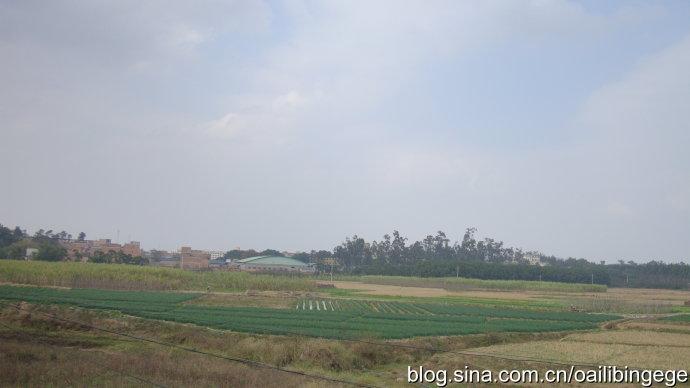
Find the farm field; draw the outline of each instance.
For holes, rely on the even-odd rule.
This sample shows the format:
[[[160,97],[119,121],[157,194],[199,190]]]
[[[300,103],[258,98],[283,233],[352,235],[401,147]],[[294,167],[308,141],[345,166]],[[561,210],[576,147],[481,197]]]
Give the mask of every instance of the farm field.
[[[336,288],[320,287],[316,284],[329,282],[309,278],[253,275],[226,288],[212,286],[210,293],[199,279],[165,288],[150,282],[131,282],[146,272],[137,267],[107,287],[85,288],[57,287],[45,287],[60,277],[43,273],[56,267],[39,267],[23,285],[8,282],[0,287],[0,386],[141,386],[141,382],[119,372],[123,372],[168,386],[264,386],[278,379],[287,387],[349,386],[254,366],[248,366],[204,355],[210,353],[371,386],[403,386],[406,365],[423,365],[436,368],[454,368],[467,364],[486,369],[531,368],[543,370],[557,363],[593,363],[651,368],[679,368],[690,364],[690,322],[683,303],[688,293],[681,291],[610,289],[600,292],[474,289],[451,291],[439,288],[342,281],[334,282]],[[116,332],[185,347],[203,352],[191,354],[159,345],[118,337]],[[91,266],[68,268],[72,280],[92,276]],[[97,278],[103,280],[117,270],[108,267]],[[80,325],[79,321],[110,331],[106,333]],[[17,279],[14,269],[4,276]],[[444,294],[424,294],[431,289]],[[46,377],[37,381],[35,371]],[[189,280],[202,274],[191,272]],[[43,282],[43,287],[25,285]]]
[[[183,290],[204,291],[210,288],[215,291],[263,290],[286,291],[312,291],[316,289],[316,283],[311,279],[299,276],[275,276],[223,271],[199,272],[188,271],[172,268],[161,268],[146,266],[68,262],[55,263],[51,262],[31,261],[3,260],[0,266],[0,282],[55,287],[116,289],[121,290]]]
[[[478,289],[486,289],[502,291],[545,291],[568,292],[606,292],[607,288],[605,285],[593,284],[565,283],[542,281],[544,282],[531,281],[509,280],[488,280],[457,277],[428,278],[393,276],[382,276],[365,275],[361,276],[339,276],[335,280],[344,281],[354,281],[369,284],[385,285],[407,287],[416,287],[434,289],[442,289],[448,291],[458,291]]]
[[[670,316],[663,318],[664,321],[669,322],[679,323],[690,324],[690,314],[680,314],[676,315]]]
[[[222,271],[204,272],[184,271],[180,269],[82,263],[53,263],[47,262],[3,260],[0,266],[0,283],[53,287],[110,289],[115,290],[182,291],[213,292],[209,295],[202,297],[204,304],[267,307],[292,307],[291,297],[298,298],[308,294],[326,294],[331,297],[392,299],[408,301],[420,298],[438,301],[513,307],[517,306],[544,309],[567,309],[572,306],[585,311],[616,314],[625,313],[653,313],[690,312],[690,308],[683,308],[684,301],[689,299],[687,292],[674,290],[654,290],[610,288],[594,285],[594,291],[581,291],[592,285],[523,281],[495,281],[455,278],[409,278],[374,276],[349,277],[333,282],[301,276],[264,275]],[[444,290],[444,285],[456,282],[464,286]],[[336,289],[318,289],[319,283],[335,285]],[[236,295],[249,290],[258,293],[257,297]]]
[[[471,304],[502,306],[516,306],[543,309],[566,309],[572,307],[583,311],[614,314],[634,314],[690,312],[690,307],[684,306],[684,302],[690,297],[687,291],[669,290],[610,288],[603,292],[573,292],[520,290],[514,291],[503,291],[488,289],[475,289],[460,291],[450,291],[438,288],[429,288],[413,286],[403,286],[385,285],[352,281],[335,281],[330,283],[337,287],[329,292],[334,295],[357,297],[364,296],[388,300],[404,300],[427,299],[455,301]]]
[[[421,336],[441,336],[501,332],[539,332],[594,329],[598,323],[619,318],[610,315],[484,307],[458,304],[387,302],[328,299],[305,299],[297,301],[294,309],[282,309],[255,307],[220,307],[185,304],[200,295],[191,293],[140,292],[92,290],[86,289],[65,290],[29,287],[0,286],[0,299],[4,300],[67,305],[85,308],[111,310],[138,317],[186,323],[221,329],[245,332],[271,334],[293,334],[329,338],[407,338]]]
[[[690,361],[690,347],[689,343],[690,335],[673,333],[652,333],[635,330],[624,331],[576,334],[572,334],[557,340],[536,341],[520,344],[495,345],[475,349],[479,352],[488,354],[511,355],[518,357],[533,357],[552,360],[557,362],[579,364],[600,364],[626,366],[633,368],[676,369],[687,369]]]

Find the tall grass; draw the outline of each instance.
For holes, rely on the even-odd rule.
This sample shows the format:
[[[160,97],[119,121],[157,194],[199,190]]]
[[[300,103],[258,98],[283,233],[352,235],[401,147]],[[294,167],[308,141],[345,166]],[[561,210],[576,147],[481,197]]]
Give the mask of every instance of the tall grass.
[[[506,291],[545,291],[568,292],[606,292],[608,288],[604,285],[539,281],[513,280],[489,280],[451,277],[435,278],[429,278],[394,276],[363,275],[365,276],[345,276],[334,278],[334,280],[340,280],[359,281],[364,283],[373,284],[418,287],[440,288],[452,291],[457,291],[478,289]]]
[[[311,279],[302,276],[255,274],[240,272],[217,271],[195,272],[171,268],[144,267],[131,265],[64,262],[53,263],[49,262],[0,260],[0,282],[46,286],[55,286],[75,288],[97,288],[123,290],[195,290],[202,291],[210,287],[212,291],[235,291],[258,290],[293,291],[310,291],[316,288],[315,282]]]

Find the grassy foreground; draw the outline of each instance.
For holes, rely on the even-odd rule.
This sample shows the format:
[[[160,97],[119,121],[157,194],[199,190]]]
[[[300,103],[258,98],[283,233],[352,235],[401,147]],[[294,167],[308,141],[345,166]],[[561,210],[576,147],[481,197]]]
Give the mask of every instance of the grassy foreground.
[[[437,278],[429,278],[394,276],[383,276],[365,275],[363,276],[339,276],[333,280],[359,281],[363,283],[415,287],[420,287],[441,288],[450,291],[458,291],[474,289],[486,289],[504,291],[543,291],[566,292],[607,292],[607,285],[537,281],[515,280],[489,280],[451,277]]]
[[[315,281],[305,277],[285,275],[267,275],[221,271],[196,272],[170,268],[146,267],[130,265],[63,262],[56,263],[33,261],[0,260],[0,282],[36,285],[41,286],[52,286],[76,288],[96,288],[126,290],[206,290],[208,286],[214,291],[276,290],[289,291],[310,291],[316,288]]]

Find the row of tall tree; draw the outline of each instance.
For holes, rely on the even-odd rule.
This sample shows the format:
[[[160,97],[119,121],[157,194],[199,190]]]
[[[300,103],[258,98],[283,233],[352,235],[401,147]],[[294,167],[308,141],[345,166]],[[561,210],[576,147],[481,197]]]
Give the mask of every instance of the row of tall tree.
[[[321,270],[330,271],[330,265],[323,260],[331,257],[337,264],[337,270],[350,274],[438,277],[457,276],[484,279],[529,280],[604,284],[608,286],[686,289],[690,284],[690,266],[684,263],[666,263],[655,261],[639,264],[632,261],[606,265],[581,258],[571,258],[564,259],[534,251],[526,252],[519,248],[505,246],[503,242],[489,238],[477,239],[475,228],[468,228],[459,241],[452,241],[442,230],[421,240],[412,242],[397,231],[384,235],[381,240],[368,241],[356,235],[347,238],[331,251],[324,250],[295,253],[292,258],[317,264]],[[264,251],[246,250],[233,250],[226,253],[225,258],[237,260],[260,255],[283,256],[279,251],[269,249]]]
[[[370,243],[356,235],[349,237],[342,243],[334,248],[333,255],[344,268],[351,269],[363,266],[395,264],[409,264],[421,261],[478,261],[490,263],[527,263],[526,257],[527,253],[519,249],[504,246],[503,242],[488,238],[480,240],[475,238],[476,229],[468,228],[461,241],[452,242],[443,231],[439,231],[434,235],[427,235],[424,239],[408,244],[408,239],[404,237],[397,231],[393,231],[392,235],[387,234],[379,241],[374,240]],[[529,252],[537,256],[538,253]]]
[[[332,253],[342,271],[354,274],[387,275],[433,277],[438,276],[456,276],[485,279],[538,280],[583,283],[596,283],[619,287],[633,287],[690,289],[690,266],[685,263],[667,263],[655,261],[639,264],[631,261],[608,265],[589,261],[583,258],[571,258],[564,259],[534,251],[526,252],[519,248],[507,247],[503,242],[489,238],[477,239],[475,228],[467,228],[461,240],[452,242],[444,232],[440,231],[421,240],[408,243],[408,239],[395,230],[391,235],[385,234],[381,240],[369,242],[356,235],[346,238],[344,242],[334,248]]]

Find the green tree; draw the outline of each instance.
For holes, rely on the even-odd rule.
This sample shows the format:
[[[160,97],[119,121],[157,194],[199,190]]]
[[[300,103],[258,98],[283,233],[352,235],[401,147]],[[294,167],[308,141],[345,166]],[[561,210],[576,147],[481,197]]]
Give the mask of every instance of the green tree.
[[[292,260],[293,259],[301,261],[306,263],[310,262],[310,256],[308,253],[304,252],[298,252],[291,256]]]
[[[227,261],[227,259],[235,261],[259,255],[259,253],[254,250],[245,250],[235,249],[233,250],[227,251],[224,255],[224,257]]]
[[[49,242],[43,242],[39,244],[38,252],[35,257],[37,260],[50,261],[60,261],[66,258],[67,254],[66,249],[59,245],[55,243]]]
[[[24,234],[19,227],[15,227],[14,231],[0,224],[0,248],[9,246],[16,242],[20,241],[24,238]]]
[[[265,256],[285,256],[281,252],[273,249],[267,249],[261,252],[260,251],[260,255]]]
[[[4,254],[1,254],[0,256],[9,259],[13,259],[17,260],[22,259],[26,256],[26,252],[27,248],[31,248],[35,246],[31,241],[27,239],[23,239],[14,243],[8,247],[4,248]]]

